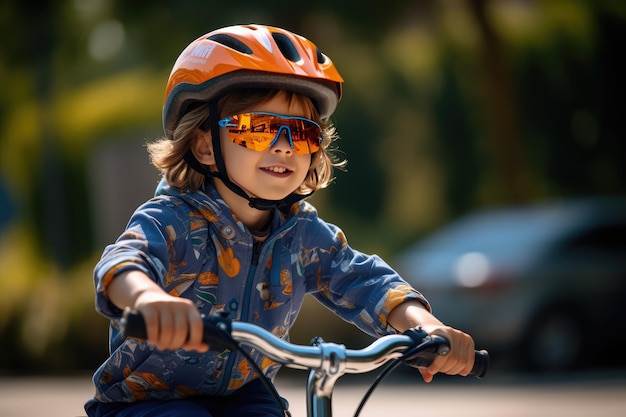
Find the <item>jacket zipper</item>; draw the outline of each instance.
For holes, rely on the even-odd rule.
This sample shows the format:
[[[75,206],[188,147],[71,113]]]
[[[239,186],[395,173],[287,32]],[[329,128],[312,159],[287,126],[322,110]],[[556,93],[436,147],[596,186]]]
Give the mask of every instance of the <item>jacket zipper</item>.
[[[242,303],[240,320],[247,321],[248,315],[249,302],[250,294],[254,285],[254,280],[260,257],[263,247],[270,240],[278,240],[276,239],[269,239],[261,243],[254,239],[253,246],[251,263],[251,267],[248,273]],[[235,351],[231,351],[225,368],[225,372],[221,375],[220,379],[218,392],[222,394],[226,391],[231,378],[234,362],[239,353]],[[292,218],[280,228],[284,230],[293,226],[297,220],[296,218]]]
[[[242,302],[240,320],[247,321],[250,294],[254,283],[254,279],[263,245],[263,243],[254,239],[251,263],[251,267],[248,272],[245,285],[244,296]],[[220,386],[218,391],[221,395],[226,391],[231,378],[234,362],[238,356],[239,351],[231,351],[231,354],[229,355],[225,369],[226,372],[221,376]]]
[[[254,267],[258,266],[258,263],[262,247],[262,242],[260,242],[255,239],[253,243],[253,252],[252,256],[251,265]]]

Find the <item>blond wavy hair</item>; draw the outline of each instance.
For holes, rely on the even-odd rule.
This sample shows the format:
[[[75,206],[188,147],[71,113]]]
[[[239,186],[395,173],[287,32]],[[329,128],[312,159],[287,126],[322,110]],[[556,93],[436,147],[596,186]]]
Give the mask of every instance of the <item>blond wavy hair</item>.
[[[306,112],[305,116],[317,122],[322,127],[323,139],[320,150],[312,154],[310,167],[308,174],[296,193],[305,195],[323,188],[333,182],[333,168],[344,169],[347,160],[338,157],[338,149],[330,146],[339,138],[334,125],[329,121],[322,121],[311,99],[300,94],[278,90],[242,90],[227,95],[218,101],[218,106],[220,110],[219,119],[248,110],[252,106],[267,102],[279,94],[285,94],[289,103],[299,104]],[[182,192],[187,191],[197,191],[208,178],[191,168],[184,159],[184,155],[191,149],[196,132],[208,125],[209,112],[208,103],[199,103],[186,112],[181,118],[171,135],[172,139],[163,137],[147,145],[151,163],[159,170],[170,186]]]

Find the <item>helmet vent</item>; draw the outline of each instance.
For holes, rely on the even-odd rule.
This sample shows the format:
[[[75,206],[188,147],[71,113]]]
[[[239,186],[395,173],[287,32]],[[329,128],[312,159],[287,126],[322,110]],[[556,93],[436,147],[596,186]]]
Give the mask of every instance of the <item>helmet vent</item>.
[[[272,33],[272,36],[278,47],[280,51],[286,59],[293,62],[297,62],[301,60],[301,58],[295,46],[292,42],[286,35],[279,33]]]
[[[230,35],[224,34],[216,34],[207,38],[207,39],[218,43],[242,53],[250,55],[254,52],[244,43],[238,39]]]
[[[322,53],[319,49],[316,49],[317,61],[320,64],[324,64],[328,62],[328,60],[327,56]]]

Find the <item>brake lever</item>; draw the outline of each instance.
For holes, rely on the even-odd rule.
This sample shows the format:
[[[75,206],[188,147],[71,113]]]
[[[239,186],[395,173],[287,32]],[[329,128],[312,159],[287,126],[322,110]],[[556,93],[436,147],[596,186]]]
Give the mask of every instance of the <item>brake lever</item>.
[[[210,346],[212,350],[222,350],[224,349],[237,350],[238,343],[231,337],[232,325],[232,320],[227,312],[220,312],[216,314],[208,316],[203,314],[201,316],[204,322],[203,341]]]
[[[429,367],[437,356],[444,356],[448,354],[450,350],[449,342],[446,338],[436,335],[429,335],[420,327],[415,327],[402,333],[408,336],[415,341],[415,346],[407,351],[403,356],[403,361],[411,366],[418,367]]]
[[[415,341],[416,346],[408,350],[402,358],[403,361],[410,366],[417,367],[429,367],[437,356],[446,356],[450,351],[450,345],[448,340],[444,337],[436,335],[428,335],[420,326],[406,331],[403,333]],[[468,376],[473,376],[481,380],[486,374],[490,365],[490,358],[489,353],[485,350],[475,350],[474,355],[474,365]]]

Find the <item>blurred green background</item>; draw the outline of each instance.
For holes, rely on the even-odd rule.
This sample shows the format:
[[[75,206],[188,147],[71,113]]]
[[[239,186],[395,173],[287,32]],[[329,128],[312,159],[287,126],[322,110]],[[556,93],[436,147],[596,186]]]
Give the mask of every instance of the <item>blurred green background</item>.
[[[151,196],[159,176],[149,165],[144,143],[162,135],[160,113],[166,80],[175,58],[191,40],[217,27],[240,23],[260,23],[284,27],[312,39],[335,63],[345,79],[345,95],[333,119],[342,138],[338,144],[348,160],[348,173],[338,172],[335,183],[311,199],[326,220],[342,225],[353,247],[387,257],[466,212],[483,207],[589,195],[626,193],[623,80],[626,72],[622,58],[626,27],[626,3],[620,0],[503,0],[389,1],[366,7],[362,1],[297,2],[282,0],[224,2],[145,0],[4,0],[0,6],[0,163],[0,373],[67,373],[94,369],[107,355],[107,321],[94,312],[92,270],[104,246],[115,239],[136,206]],[[294,341],[306,341],[315,333],[331,333],[343,324],[316,315],[313,325],[294,333]],[[343,342],[356,336],[340,331]],[[302,321],[314,307],[307,302]]]

